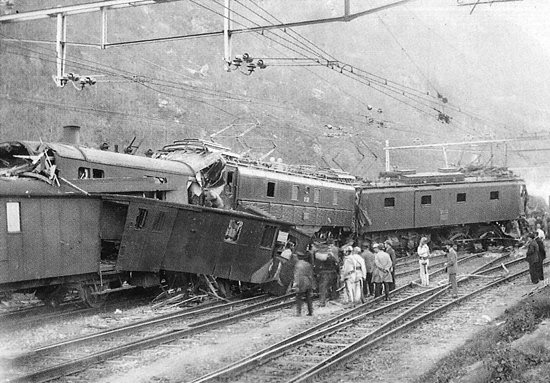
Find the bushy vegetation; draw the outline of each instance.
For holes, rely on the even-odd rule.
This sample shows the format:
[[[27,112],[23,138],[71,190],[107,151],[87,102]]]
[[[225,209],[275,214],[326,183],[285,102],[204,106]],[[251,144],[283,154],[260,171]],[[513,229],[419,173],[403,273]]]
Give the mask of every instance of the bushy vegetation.
[[[503,324],[486,329],[469,341],[463,346],[444,358],[433,368],[417,380],[418,383],[472,382],[472,378],[477,383],[516,382],[548,382],[550,378],[550,351],[541,341],[536,339],[529,342],[528,346],[520,347],[514,347],[513,342],[536,329],[541,321],[550,317],[550,290],[547,288],[540,293],[526,299],[507,311],[494,322]]]

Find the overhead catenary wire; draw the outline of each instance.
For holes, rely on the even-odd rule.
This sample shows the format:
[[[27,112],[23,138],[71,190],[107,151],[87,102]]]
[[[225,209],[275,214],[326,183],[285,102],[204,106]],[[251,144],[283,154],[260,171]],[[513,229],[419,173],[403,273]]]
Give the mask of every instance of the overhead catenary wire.
[[[159,83],[153,83],[151,79],[151,83],[152,83],[156,86],[150,87],[154,90],[157,90],[158,92],[158,88],[155,87],[157,86],[170,86],[163,83],[161,84],[159,80]],[[114,76],[119,76],[120,78],[124,78],[124,74],[116,73],[112,72],[109,74],[112,74]],[[126,74],[127,76],[131,76],[133,75],[129,72],[127,72]],[[90,65],[86,66],[93,69],[95,67],[91,65]],[[178,85],[174,85],[173,88],[176,89]],[[131,81],[132,80],[128,77],[129,78],[125,78],[129,81]]]
[[[421,112],[431,116],[434,110],[438,111],[439,104],[439,100],[432,96],[428,98],[424,93],[417,90],[413,90],[418,95],[411,94],[405,90],[401,89],[392,89],[391,91],[397,95],[404,96],[413,102],[417,102],[427,108],[428,110]],[[369,81],[378,82],[381,87],[393,88],[398,87],[404,88],[403,86],[397,83],[375,75],[374,78],[368,78]],[[342,66],[338,65],[342,73],[347,66],[348,72],[354,74],[358,71],[369,75],[371,73],[341,62]],[[410,102],[406,102],[398,97],[394,97],[395,100],[403,103],[409,106],[413,106]],[[418,97],[435,105],[431,105],[427,104],[422,101],[418,101],[413,97]],[[325,58],[321,59],[328,62],[332,61]],[[221,15],[221,13],[212,10],[212,11]],[[296,66],[305,66],[303,63]],[[372,89],[380,91],[377,87]],[[336,60],[336,64],[340,64],[340,62]],[[311,59],[320,61],[321,60],[313,58]],[[416,107],[416,109],[420,111],[420,108]],[[206,9],[210,9],[208,7],[204,6]],[[241,23],[238,24],[247,27]],[[285,66],[293,66],[288,64]],[[350,78],[354,79],[352,75]],[[259,24],[255,23],[258,27]],[[282,66],[280,63],[278,66]],[[330,67],[332,66],[328,65],[326,66]],[[381,92],[383,93],[387,95],[387,93]]]
[[[490,120],[486,118],[464,110],[464,109],[452,104],[446,104],[445,107],[454,110],[454,111],[465,115],[471,118],[473,118],[493,124],[500,126],[503,124],[498,124],[497,122]],[[412,59],[409,54],[405,51],[403,46],[399,42],[393,33],[389,30],[390,33],[405,52],[417,67],[420,70],[417,65]],[[430,85],[437,93],[439,99],[440,93],[424,74],[421,70],[421,73]],[[402,85],[393,82],[382,78],[385,85],[392,83],[402,86]],[[258,6],[258,7],[271,16],[281,24],[282,22],[266,11],[262,8]],[[409,87],[404,87],[407,89],[418,92],[423,93],[416,89]],[[277,66],[289,66],[292,64],[275,64]],[[439,105],[439,100],[434,100],[429,102],[434,102],[436,101]],[[387,26],[382,19],[380,19],[383,24]],[[291,27],[287,29],[294,32]],[[361,71],[358,67],[354,69]],[[333,57],[331,58],[336,61],[338,61]],[[302,63],[298,66],[304,66]],[[256,5],[252,0],[251,3]],[[268,21],[267,19],[263,18],[264,20]],[[369,73],[370,76],[374,74]],[[435,109],[433,106],[431,109]],[[349,64],[342,65],[345,66]],[[271,67],[273,64],[270,64]],[[329,57],[331,56],[327,54]],[[249,9],[251,8],[246,7]],[[325,53],[327,52],[322,51]],[[285,31],[286,33],[286,28]],[[411,104],[406,104],[409,105]],[[313,44],[317,48],[317,47]],[[376,75],[375,76],[376,79]]]

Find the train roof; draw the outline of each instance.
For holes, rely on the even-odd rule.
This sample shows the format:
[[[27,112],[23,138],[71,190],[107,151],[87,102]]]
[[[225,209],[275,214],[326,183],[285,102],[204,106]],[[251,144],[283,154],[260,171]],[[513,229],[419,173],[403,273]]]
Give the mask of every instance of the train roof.
[[[266,178],[283,181],[294,182],[300,184],[304,184],[304,175],[300,174],[294,174],[286,172],[278,172],[275,170],[241,166],[237,168],[240,174],[257,178]],[[314,177],[307,177],[307,186],[330,188],[335,189],[350,190],[354,189],[354,186],[349,184],[337,182],[332,182]]]
[[[328,169],[320,169],[314,166],[304,165],[291,165],[280,162],[267,162],[248,157],[242,156],[233,152],[228,148],[216,143],[206,141],[199,139],[183,139],[174,141],[174,143],[165,146],[156,154],[160,156],[167,153],[183,152],[188,155],[203,155],[206,153],[218,153],[225,159],[228,165],[242,169],[247,168],[256,169],[266,172],[290,175],[297,177],[304,177],[310,179],[315,179],[332,183],[353,184],[357,183],[356,177],[342,170],[330,168]],[[165,158],[171,159],[169,155]]]
[[[231,216],[237,218],[250,219],[254,219],[258,221],[283,225],[291,227],[296,226],[293,223],[286,221],[264,216],[236,210],[230,210],[183,203],[163,201],[154,199],[144,198],[135,196],[108,194],[101,194],[100,196],[102,200],[122,204],[137,203],[143,205],[149,205],[164,206],[168,208],[201,211],[207,213],[212,213]]]
[[[46,148],[53,150],[59,157],[80,160],[98,164],[127,167],[145,170],[153,170],[160,172],[192,176],[196,173],[192,169],[189,165],[181,162],[165,161],[163,160],[114,152],[106,151],[68,144],[58,143],[45,143],[29,141],[18,141],[29,150],[29,154],[38,154]]]

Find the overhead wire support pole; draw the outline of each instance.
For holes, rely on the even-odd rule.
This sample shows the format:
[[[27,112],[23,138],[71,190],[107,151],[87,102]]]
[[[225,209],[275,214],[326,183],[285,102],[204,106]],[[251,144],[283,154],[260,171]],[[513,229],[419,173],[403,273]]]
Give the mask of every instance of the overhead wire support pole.
[[[107,21],[106,14],[107,14],[106,10],[103,6],[101,9],[101,43],[100,47],[101,49],[105,49],[106,40],[107,36]]]
[[[181,1],[183,0],[111,0],[78,5],[41,10],[0,16],[0,23],[10,23],[50,18],[58,14],[70,15],[100,11],[102,8],[106,10],[121,9],[121,8]],[[296,22],[276,24],[246,28],[233,29],[228,26],[227,31],[228,36],[240,33],[260,32],[275,29],[285,29],[302,26],[331,23],[334,22],[350,22],[357,18],[385,10],[410,2],[415,0],[403,0],[395,1],[391,3],[356,13],[350,13],[350,4],[351,0],[344,0],[344,15],[336,17],[319,19],[308,20]],[[136,40],[108,43],[104,43],[102,47],[105,49],[111,47],[144,44],[206,37],[221,36],[226,33],[225,30],[167,37]],[[66,45],[84,45],[78,43],[66,42]],[[10,41],[10,39],[2,39],[0,40]],[[224,13],[224,19],[228,19]],[[94,46],[92,43],[87,45]],[[101,44],[95,44],[96,47]]]
[[[56,44],[56,67],[57,65],[56,75],[54,79],[58,87],[62,87],[66,84],[62,81],[65,71],[66,48],[65,44],[66,38],[66,16],[60,13],[57,16]]]
[[[229,72],[232,60],[231,56],[232,52],[231,30],[232,26],[231,4],[231,0],[225,0],[224,13],[224,63],[225,61],[224,69]]]
[[[505,154],[507,157],[507,148],[506,143],[514,141],[522,141],[539,140],[550,139],[550,135],[539,136],[537,135],[535,136],[530,136],[515,138],[502,139],[459,142],[417,145],[400,146],[392,147],[389,146],[389,142],[390,141],[386,140],[386,144],[384,148],[385,153],[386,161],[385,165],[386,171],[391,171],[390,160],[390,156],[389,154],[390,150],[405,149],[419,149],[426,148],[443,147],[445,158],[446,165],[447,167],[446,147],[451,146],[464,146],[480,144],[491,144],[491,156],[492,154],[492,143],[501,143],[505,145]]]

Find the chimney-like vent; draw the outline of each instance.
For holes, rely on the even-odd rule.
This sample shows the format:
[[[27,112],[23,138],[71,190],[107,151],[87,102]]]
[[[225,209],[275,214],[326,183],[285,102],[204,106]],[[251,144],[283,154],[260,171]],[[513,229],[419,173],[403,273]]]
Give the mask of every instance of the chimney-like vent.
[[[68,126],[64,126],[63,129],[63,133],[62,142],[70,144],[79,145],[80,145],[80,126],[70,125]]]

